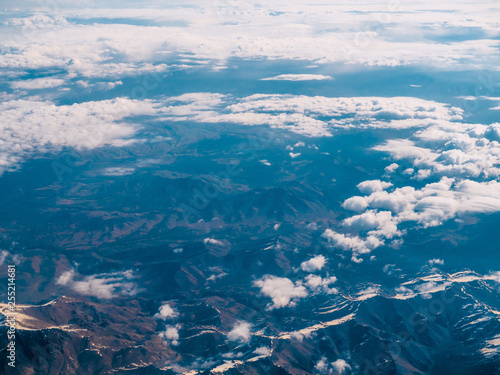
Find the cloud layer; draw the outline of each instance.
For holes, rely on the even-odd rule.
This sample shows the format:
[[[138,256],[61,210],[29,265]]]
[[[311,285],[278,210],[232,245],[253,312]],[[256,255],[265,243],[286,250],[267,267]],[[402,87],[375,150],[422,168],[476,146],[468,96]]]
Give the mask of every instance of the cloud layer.
[[[81,295],[91,296],[103,299],[110,299],[122,296],[133,296],[138,292],[138,288],[135,282],[132,281],[135,277],[132,271],[97,274],[98,275],[83,276],[78,274],[73,270],[69,270],[60,275],[56,282],[56,284],[70,288]]]
[[[170,98],[165,102],[170,105],[163,118],[172,121],[192,121],[210,123],[228,123],[246,125],[267,125],[274,128],[285,129],[292,132],[311,137],[330,136],[335,129],[364,128],[391,128],[395,129],[422,128],[438,121],[447,122],[461,120],[463,111],[445,104],[411,97],[326,97],[320,96],[255,94],[247,97],[239,98],[212,93],[192,93]]]
[[[58,151],[65,147],[71,147],[77,149],[92,149],[106,145],[119,146],[129,144],[137,128],[133,123],[123,121],[128,117],[140,115],[153,114],[157,111],[152,102],[118,98],[111,100],[97,101],[78,103],[71,105],[57,105],[49,101],[19,100],[6,101],[0,104],[0,173],[21,163],[24,158],[43,153]]]
[[[348,2],[334,4],[325,2],[311,4],[303,1],[286,4],[286,12],[281,1],[267,2],[265,6],[243,2],[211,2],[191,1],[189,8],[179,2],[159,3],[152,1],[138,9],[135,3],[129,3],[127,9],[112,9],[114,5],[102,2],[90,8],[65,6],[50,7],[39,6],[39,12],[28,12],[21,18],[18,12],[8,12],[2,31],[7,37],[0,42],[1,49],[5,51],[0,57],[0,67],[30,69],[62,67],[71,73],[86,77],[123,76],[169,69],[167,63],[186,69],[209,63],[215,69],[223,68],[229,59],[236,58],[247,59],[308,60],[317,64],[334,63],[393,66],[412,65],[466,69],[490,66],[499,58],[498,43],[499,24],[492,4],[467,1],[433,3],[429,1],[355,4]],[[112,22],[87,22],[95,18],[108,19]],[[457,33],[464,36],[461,40],[454,37]]]

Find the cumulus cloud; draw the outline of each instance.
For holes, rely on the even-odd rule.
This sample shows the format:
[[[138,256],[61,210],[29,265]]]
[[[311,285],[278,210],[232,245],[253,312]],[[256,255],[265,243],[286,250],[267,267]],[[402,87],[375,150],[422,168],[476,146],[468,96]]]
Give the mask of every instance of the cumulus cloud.
[[[272,299],[272,303],[267,306],[269,310],[295,305],[297,300],[308,296],[305,286],[294,284],[290,279],[270,275],[266,275],[259,280],[254,281],[254,285],[260,288],[261,294]]]
[[[311,275],[306,276],[305,281],[305,286],[309,289],[314,293],[318,293],[335,294],[339,291],[335,288],[331,288],[330,285],[335,283],[338,280],[335,276],[323,278],[317,275],[309,274]]]
[[[154,39],[159,30],[153,30],[146,27],[135,27],[131,25],[115,25],[111,23],[98,25],[93,23],[85,25],[67,22],[60,9],[58,16],[46,15],[37,15],[20,18],[12,18],[7,21],[6,37],[1,40],[0,45],[5,52],[0,57],[0,66],[4,68],[29,70],[36,69],[64,68],[72,76],[95,77],[114,77],[153,72],[166,71],[166,64],[156,63],[149,52],[159,47],[157,43],[146,40],[145,34]],[[133,48],[141,52],[134,55]],[[141,29],[141,33],[134,36]]]
[[[433,259],[431,259],[428,261],[429,265],[433,266],[436,265],[444,265],[444,260],[435,258]]]
[[[399,167],[400,166],[396,163],[393,163],[391,164],[384,169],[386,173],[394,173]]]
[[[357,185],[358,190],[365,194],[370,194],[377,191],[382,191],[392,186],[392,183],[387,182],[378,180],[371,180],[367,181],[364,181]]]
[[[122,296],[134,296],[138,291],[137,285],[131,280],[135,277],[132,271],[129,270],[124,272],[106,273],[87,276],[78,275],[74,270],[69,270],[60,275],[56,281],[57,285],[68,287],[72,289],[76,292],[83,295],[91,296],[103,299],[110,299]]]
[[[22,80],[16,81],[9,83],[12,89],[32,90],[39,89],[44,89],[53,88],[64,85],[65,80],[56,78],[36,78],[38,79]]]
[[[294,331],[290,333],[291,338],[296,341],[301,342],[305,339],[303,338],[311,338],[311,333],[307,332]]]
[[[248,343],[250,340],[252,336],[251,329],[252,329],[252,325],[250,323],[246,322],[237,322],[233,327],[229,333],[227,335],[228,340],[231,341],[235,341],[241,343]]]
[[[222,246],[225,244],[221,241],[216,239],[210,238],[205,238],[203,242],[204,242],[204,244],[214,245],[218,246]]]
[[[317,363],[315,366],[315,369],[319,371],[322,374],[327,374],[329,365],[327,359],[324,357],[322,357]]]
[[[0,132],[2,139],[0,146],[0,172],[18,165],[24,158],[34,154],[60,150],[64,147],[72,147],[78,149],[84,149],[101,147],[105,145],[122,146],[131,142],[130,137],[134,136],[137,126],[124,121],[125,118],[136,115],[155,114],[158,110],[158,105],[150,101],[139,101],[119,98],[111,100],[78,103],[71,105],[56,105],[48,101],[18,100],[4,102],[0,104]]]
[[[363,211],[368,207],[368,203],[366,202],[365,198],[358,196],[353,196],[355,197],[348,198],[343,204],[343,208],[347,209],[348,210],[359,212]]]
[[[417,170],[416,179],[424,179],[434,176],[442,176],[462,178],[496,178],[500,176],[500,153],[499,134],[500,124],[494,123],[489,125],[477,124],[453,123],[446,121],[437,121],[414,133],[411,139],[390,139],[385,144],[374,147],[376,150],[387,152],[396,160],[406,160],[412,164],[412,168],[406,169],[412,173]]]
[[[102,82],[90,83],[84,80],[80,80],[75,82],[77,85],[84,88],[88,91],[103,91],[110,90],[118,86],[123,84],[123,82],[121,81],[114,81]],[[139,93],[137,88],[137,94]],[[136,94],[136,91],[132,92]]]
[[[323,357],[316,363],[315,368],[319,374],[324,375],[341,375],[345,374],[350,373],[351,367],[346,361],[342,359],[337,359],[334,363],[329,363],[325,356]]]
[[[451,285],[451,282],[437,283],[439,282],[434,281],[430,281],[416,287],[416,289],[420,292],[422,297],[428,299],[432,298],[432,293],[433,293],[445,290],[447,286]]]
[[[456,69],[477,69],[494,64],[498,59],[497,41],[493,37],[497,26],[494,12],[489,11],[487,3],[470,6],[466,3],[442,3],[429,5],[425,2],[406,4],[404,13],[398,6],[381,9],[380,4],[354,4],[350,2],[330,4],[302,3],[300,7],[289,6],[286,12],[277,12],[281,5],[271,2],[263,6],[242,2],[217,6],[213,3],[195,2],[188,8],[175,4],[166,8],[115,9],[93,2],[93,6],[59,10],[58,16],[34,14],[6,19],[6,37],[0,42],[0,48],[5,51],[0,60],[0,66],[8,68],[39,69],[62,67],[83,76],[130,75],[157,70],[161,62],[168,61],[177,68],[190,69],[194,66],[210,64],[213,69],[221,69],[231,59],[309,60],[318,64],[333,63],[362,64],[370,66],[386,66],[409,65],[445,67],[450,66]],[[486,37],[457,41],[453,36],[472,27],[478,28]],[[365,26],[375,20],[382,31],[386,28],[398,29],[398,38],[383,32],[367,31]],[[150,20],[151,24],[137,25],[136,19]],[[441,24],[439,31],[429,25]],[[96,18],[106,19],[103,23],[95,22]],[[437,37],[446,39],[441,43],[435,41]],[[122,19],[120,23],[110,21],[118,18]],[[78,22],[67,22],[70,18]],[[85,22],[92,17],[93,22]]]
[[[332,243],[334,247],[337,247],[343,250],[351,250],[358,254],[368,253],[375,248],[384,243],[381,240],[374,236],[370,236],[366,239],[362,239],[361,237],[357,236],[350,236],[340,233],[334,231],[330,229],[326,229],[322,236]]]
[[[260,279],[254,281],[254,286],[259,287],[262,295],[272,298],[273,303],[268,305],[266,309],[271,310],[277,308],[281,308],[286,306],[293,307],[299,299],[304,298],[310,295],[323,294],[334,294],[339,293],[337,289],[330,286],[338,280],[335,276],[327,277],[323,277],[309,273],[304,279],[293,282],[289,279],[275,276],[267,275]],[[308,264],[306,268],[310,267],[314,270],[318,270],[317,265]],[[318,262],[322,263],[324,260]]]
[[[110,167],[102,170],[101,169],[101,174],[105,176],[124,176],[133,174],[135,172],[135,168],[125,167]]]
[[[75,271],[71,269],[72,270],[66,271],[62,274],[59,277],[56,281],[56,284],[65,286],[72,282],[75,275]]]
[[[272,77],[264,78],[260,80],[265,81],[299,81],[320,80],[332,80],[333,78],[334,77],[318,74],[283,74]]]
[[[442,103],[409,97],[384,98],[380,97],[341,97],[335,98],[318,96],[266,94],[256,94],[239,99],[230,96],[210,93],[191,93],[168,99],[167,102],[174,104],[163,113],[169,121],[191,121],[211,123],[232,123],[244,125],[267,125],[273,128],[285,129],[302,135],[315,137],[322,136],[331,137],[333,129],[354,127],[361,128],[419,128],[427,126],[430,121],[449,121],[462,119],[462,110]],[[297,153],[291,153],[290,157],[296,157]],[[386,186],[381,181],[379,186]]]
[[[347,218],[341,222],[344,228],[358,232],[364,232],[368,231],[368,235],[375,235],[380,237],[391,238],[396,235],[400,234],[391,212],[389,211],[383,211],[369,210],[364,213]]]
[[[332,366],[335,372],[339,374],[345,374],[347,370],[351,370],[351,367],[345,360],[341,359],[337,359],[336,361],[332,363]]]
[[[385,244],[387,240],[394,239],[402,236],[405,232],[399,229],[400,224],[407,222],[415,222],[417,227],[423,228],[437,226],[450,219],[458,218],[462,215],[466,214],[500,212],[500,182],[495,180],[478,182],[468,179],[442,177],[438,182],[429,183],[418,189],[411,186],[406,186],[388,191],[378,188],[365,190],[369,195],[361,197],[357,196],[347,199],[344,203],[344,208],[359,212],[364,212],[347,218],[342,221],[342,228],[352,234],[340,233],[328,228],[322,235],[335,246],[344,250],[353,250],[354,260],[360,260],[356,256],[370,251]]]
[[[179,313],[176,309],[172,307],[167,303],[160,306],[158,313],[154,314],[154,318],[164,320],[170,319],[175,319],[179,317]]]
[[[175,324],[177,325],[168,325],[166,326],[164,331],[162,331],[157,335],[161,338],[170,344],[170,345],[175,346],[179,345],[179,337],[180,339],[179,330],[183,327],[179,324]]]
[[[314,257],[307,261],[302,262],[301,264],[301,268],[303,271],[310,272],[321,270],[325,264],[326,260],[324,256],[323,255],[319,255],[315,257]]]

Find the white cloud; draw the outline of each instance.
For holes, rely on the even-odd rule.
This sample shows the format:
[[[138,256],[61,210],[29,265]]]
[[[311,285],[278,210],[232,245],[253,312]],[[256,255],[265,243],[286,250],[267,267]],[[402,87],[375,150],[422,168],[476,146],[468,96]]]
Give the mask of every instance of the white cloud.
[[[436,265],[444,265],[444,260],[435,258],[436,259],[431,259],[428,261],[429,265],[433,266]]]
[[[321,374],[327,374],[329,365],[326,358],[324,357],[322,357],[317,363],[315,366],[315,369]]]
[[[66,271],[62,274],[60,276],[56,281],[56,284],[65,286],[72,282],[75,275],[75,271],[72,269],[68,271]]]
[[[51,67],[66,71],[64,78],[81,86],[103,84],[106,90],[123,82],[93,82],[84,77],[113,77],[165,71],[169,68],[164,62],[177,64],[178,68],[207,65],[222,67],[229,58],[311,59],[316,66],[331,62],[359,63],[369,65],[389,65],[414,64],[456,68],[493,66],[499,56],[498,43],[493,37],[498,30],[496,18],[481,5],[472,8],[465,3],[440,2],[437,8],[454,12],[429,11],[425,3],[405,4],[404,11],[381,10],[376,5],[328,4],[289,4],[285,13],[276,15],[274,2],[262,7],[226,4],[222,9],[242,10],[229,26],[226,17],[199,4],[189,9],[175,5],[167,9],[66,9],[56,16],[36,14],[7,19],[3,27],[10,32],[0,43],[0,65],[9,77],[23,76],[23,69],[47,69]],[[466,213],[494,212],[499,210],[498,181],[500,174],[500,124],[465,124],[463,110],[447,104],[410,97],[332,97],[293,95],[257,94],[242,98],[212,93],[190,93],[158,102],[121,99],[64,105],[33,99],[4,101],[0,106],[0,172],[15,168],[27,157],[39,153],[58,151],[65,147],[94,148],[108,144],[118,146],[128,144],[138,127],[126,122],[127,117],[144,114],[157,115],[159,120],[266,125],[308,136],[331,136],[336,130],[352,128],[407,129],[400,139],[391,139],[374,149],[387,153],[407,169],[415,180],[440,179],[439,183],[417,188],[407,186],[389,191],[391,183],[378,180],[360,182],[358,188],[365,197],[353,196],[343,203],[344,208],[359,213],[342,221],[343,234],[328,230],[323,235],[338,248],[353,250],[355,256],[367,252],[404,233],[397,228],[401,223],[412,221],[423,227],[437,225]],[[11,88],[30,89],[59,87],[65,81],[59,76],[26,80],[18,79],[10,81]],[[155,21],[155,25],[108,24],[68,22],[67,18],[95,18],[97,13],[103,18],[119,17]],[[398,27],[398,33],[359,32],[359,27],[373,20],[374,14],[387,16],[380,26]],[[479,28],[485,37],[479,40],[453,41],[456,29]],[[330,77],[320,74],[285,74],[263,79],[294,80]],[[395,162],[384,169],[387,174],[394,173],[399,166]],[[331,30],[332,17],[340,21],[337,30]],[[112,176],[130,171],[117,169],[108,171]],[[450,37],[449,42],[437,43],[435,37]],[[150,78],[159,85],[161,77],[153,74]],[[498,100],[494,97],[481,96],[481,100]]]
[[[124,82],[120,81],[100,82],[92,83],[87,82],[89,81],[80,80],[75,82],[77,85],[87,89],[89,91],[103,91],[110,90],[118,86],[124,84],[122,83]]]
[[[405,232],[399,229],[400,224],[406,222],[415,222],[418,227],[429,227],[441,225],[444,221],[459,217],[466,214],[500,212],[500,182],[495,180],[480,182],[467,179],[460,179],[443,177],[439,182],[430,183],[419,189],[409,186],[397,188],[390,192],[384,190],[376,189],[369,195],[362,197],[355,196],[344,201],[344,208],[361,212],[365,208],[365,212],[347,218],[342,221],[342,227],[351,233],[358,233],[354,235],[342,234],[328,228],[322,235],[336,247],[346,250],[352,250],[354,256],[353,260],[358,261],[357,254],[367,253],[376,248],[385,244],[385,240],[402,236]],[[366,237],[361,236],[364,232]]]
[[[264,356],[266,357],[271,355],[272,354],[272,350],[270,348],[263,346],[258,348],[254,351],[254,353],[259,355],[260,356]]]
[[[297,300],[308,296],[305,286],[295,284],[289,279],[270,275],[266,275],[258,280],[254,281],[254,285],[260,288],[261,294],[271,298],[273,303],[268,305],[268,310],[290,306],[294,306]]]
[[[332,363],[332,366],[335,372],[339,374],[345,374],[346,370],[351,370],[351,367],[345,360],[341,359],[337,359],[336,361]]]
[[[432,293],[433,293],[445,290],[451,283],[452,282],[446,282],[439,284],[435,281],[430,281],[416,287],[417,290],[421,293],[422,297],[428,299],[432,298]]]
[[[23,80],[11,82],[10,85],[12,89],[18,89],[29,90],[42,89],[53,88],[64,85],[65,80],[61,79],[51,78],[36,78],[38,79]]]
[[[358,190],[365,194],[370,194],[377,191],[381,191],[386,189],[393,185],[392,184],[392,183],[387,182],[378,180],[370,180],[359,183],[357,186]]]
[[[342,221],[342,226],[351,231],[362,232],[369,231],[368,235],[376,235],[380,237],[391,238],[396,235],[401,234],[397,227],[397,223],[393,217],[391,211],[383,211],[369,210],[364,213],[347,218]]]
[[[203,242],[206,244],[218,246],[222,246],[225,244],[222,241],[211,238],[205,238]]]
[[[500,176],[500,170],[498,166],[500,162],[499,125],[495,123],[488,125],[476,124],[454,123],[446,121],[440,121],[435,123],[431,123],[424,128],[414,133],[411,139],[389,139],[385,144],[375,147],[376,150],[387,152],[395,159],[408,161],[414,165],[406,170],[412,173],[418,169],[416,179],[425,179],[432,176],[442,176],[468,178],[494,178]]]
[[[172,307],[167,303],[165,304],[164,304],[159,308],[159,312],[154,315],[154,318],[165,320],[170,319],[175,319],[179,317],[179,313],[176,309]]]
[[[341,375],[346,374],[346,370],[351,370],[351,366],[343,359],[337,359],[334,363],[329,363],[325,356],[323,357],[316,363],[315,368],[317,372],[321,375],[335,375],[333,374]]]
[[[355,197],[348,198],[343,204],[343,208],[353,211],[360,212],[364,210],[368,207],[368,203],[366,202],[365,198],[358,196],[353,196]]]
[[[179,324],[174,325],[176,326],[171,326],[169,325],[165,327],[165,330],[159,333],[158,336],[170,344],[170,345],[175,346],[179,345],[179,337],[180,339],[179,330],[183,327]]]
[[[105,176],[121,176],[130,175],[134,173],[135,172],[135,168],[123,167],[111,167],[101,170],[101,174]]]
[[[118,98],[111,100],[78,103],[71,105],[62,105],[58,106],[50,102],[17,100],[0,103],[0,132],[2,139],[0,146],[0,173],[21,163],[24,157],[39,153],[59,151],[64,147],[72,147],[77,149],[96,148],[106,145],[121,146],[131,142],[130,137],[134,135],[137,127],[132,124],[123,122],[128,116],[157,113],[158,104],[148,101],[140,101]]]
[[[338,233],[330,229],[326,229],[322,236],[332,243],[334,247],[337,247],[343,250],[352,250],[355,254],[359,254],[368,253],[375,248],[383,244],[383,241],[374,236],[370,236],[365,240],[358,236],[351,237],[342,233]]]
[[[319,256],[314,257],[307,261],[302,262],[301,265],[301,269],[307,272],[312,272],[317,271],[322,269],[325,264],[326,260],[324,256],[322,255],[317,255]]]
[[[62,67],[84,76],[132,75],[156,68],[150,62],[170,61],[177,66],[186,69],[201,65],[211,65],[214,70],[224,68],[229,59],[309,60],[315,64],[336,63],[392,66],[403,65],[429,66],[438,68],[477,69],[493,66],[498,59],[497,23],[495,12],[488,11],[488,3],[476,4],[444,2],[430,5],[426,1],[393,5],[340,3],[287,4],[286,12],[275,13],[283,8],[283,4],[271,2],[264,6],[241,2],[220,4],[197,2],[187,7],[177,3],[163,8],[158,6],[123,9],[105,9],[106,5],[93,3],[92,7],[59,9],[57,16],[28,14],[23,18],[11,18],[6,21],[6,36],[0,43],[0,48],[5,51],[0,60],[0,66],[9,68],[44,69],[51,67]],[[454,40],[453,35],[472,28],[477,29],[484,37],[461,41]],[[77,22],[95,17],[131,19],[129,23],[95,22]],[[132,24],[134,20],[151,21],[146,25]],[[376,29],[366,29],[369,24],[377,24]],[[389,29],[399,33],[383,32]],[[78,21],[68,23],[69,18]]]
[[[131,281],[135,276],[130,270],[123,272],[108,273],[86,276],[79,275],[73,270],[69,270],[60,275],[56,282],[56,284],[69,287],[79,294],[105,299],[110,299],[122,296],[134,296],[138,291],[137,284]]]
[[[272,298],[272,304],[268,304],[266,308],[269,310],[288,306],[293,307],[299,299],[307,297],[310,293],[311,295],[323,293],[330,294],[334,294],[338,293],[338,289],[329,287],[338,280],[335,276],[321,278],[319,275],[309,274],[303,280],[299,280],[294,283],[289,279],[270,275],[266,275],[260,279],[254,281],[254,286],[260,287],[260,293],[265,296]],[[318,270],[320,265],[324,264],[324,260],[319,259],[305,267],[308,272],[310,266],[312,270]]]
[[[318,74],[283,74],[272,77],[264,78],[260,80],[265,81],[299,81],[320,80],[332,80],[333,78],[334,77]]]
[[[330,285],[335,283],[337,280],[336,276],[323,278],[317,275],[309,274],[311,275],[306,276],[305,281],[305,286],[309,289],[314,293],[318,293],[335,294],[339,291],[335,288],[330,288]]]
[[[400,166],[396,163],[393,163],[391,164],[384,169],[386,173],[394,173],[399,167]]]
[[[428,126],[430,121],[449,121],[462,119],[462,110],[445,104],[409,97],[344,97],[336,98],[316,96],[255,94],[244,98],[236,98],[225,95],[206,93],[191,93],[167,99],[167,103],[172,105],[164,110],[165,120],[174,121],[191,121],[211,123],[230,123],[253,126],[258,125],[267,125],[273,128],[285,129],[292,132],[311,137],[329,137],[336,128],[343,129],[352,127],[363,128],[419,128]],[[290,157],[297,157],[296,153],[291,153]]]
[[[290,333],[291,338],[299,342],[302,342],[304,338],[311,338],[311,333],[307,332],[294,331]]]
[[[315,223],[313,222],[306,225],[307,230],[308,229],[314,231],[318,229],[318,225]]]
[[[231,341],[235,341],[241,343],[248,343],[250,340],[252,336],[251,329],[252,329],[252,325],[250,323],[246,322],[237,322],[233,327],[229,333],[227,335],[228,340]]]

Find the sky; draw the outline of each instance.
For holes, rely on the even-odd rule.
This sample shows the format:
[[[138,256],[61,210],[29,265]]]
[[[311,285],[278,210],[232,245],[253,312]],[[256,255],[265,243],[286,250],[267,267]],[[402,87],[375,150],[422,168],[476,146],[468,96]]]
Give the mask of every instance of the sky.
[[[298,142],[287,146],[287,155],[297,163],[305,158],[305,147],[319,139],[333,139],[340,134],[363,132],[382,135],[378,143],[365,150],[385,165],[379,175],[356,182],[356,189],[340,203],[344,213],[335,225],[322,229],[322,239],[331,247],[347,252],[352,263],[363,263],[382,246],[401,248],[409,231],[442,226],[449,222],[463,223],[472,215],[499,213],[500,207],[500,3],[496,1],[314,1],[269,1],[262,3],[235,0],[193,1],[28,1],[0,3],[0,115],[0,174],[19,173],[28,161],[67,150],[96,150],[106,146],[120,150],[139,144],[165,141],[150,137],[146,123],[180,123],[263,127],[292,134]],[[296,280],[269,274],[257,277],[252,284],[267,299],[267,311],[294,306],[309,295],[337,293],[335,276],[317,276],[329,260],[318,254],[297,266],[305,274]],[[116,295],[135,295],[140,290],[135,283],[136,275],[127,271],[84,275],[70,269],[58,277],[57,284],[83,295],[109,299]],[[252,325],[239,321],[228,334],[229,341],[249,341]],[[106,176],[128,176],[142,168],[139,164],[133,167],[108,167],[99,172]],[[175,320],[180,313],[167,303],[157,312],[162,320]],[[173,344],[179,341],[178,325],[170,325],[162,337]],[[413,293],[427,294],[433,288],[400,289],[401,299]],[[206,237],[207,246],[225,246],[222,242]],[[214,281],[225,276],[224,270],[214,269]],[[366,289],[359,298],[377,293],[376,289]],[[441,264],[437,254],[431,265]],[[343,361],[330,366],[343,368]]]
[[[405,172],[417,181],[440,179],[419,189],[400,188],[388,193],[385,188],[365,189],[345,202],[343,207],[356,213],[342,224],[349,230],[368,225],[372,231],[356,247],[362,252],[400,234],[397,224],[411,219],[424,226],[436,225],[463,212],[497,211],[500,206],[497,190],[500,155],[500,126],[497,122],[469,123],[466,108],[477,101],[486,102],[494,116],[500,109],[497,80],[500,61],[498,3],[493,1],[395,2],[366,1],[362,2],[269,2],[262,4],[238,1],[184,2],[144,2],[139,8],[135,2],[40,2],[21,2],[3,12],[0,30],[7,36],[0,41],[0,62],[2,83],[0,166],[4,171],[19,167],[23,159],[41,153],[66,147],[95,148],[108,144],[117,146],[130,144],[141,125],[122,121],[133,116],[156,116],[161,120],[270,126],[313,137],[330,137],[337,128],[411,129],[412,134],[390,139],[374,148],[391,156],[395,163],[387,171],[388,175],[397,169],[402,159],[410,163]],[[236,61],[274,60],[306,62],[311,68],[335,65],[354,70],[369,67],[402,67],[435,72],[481,71],[476,95],[455,95],[451,99],[461,98],[467,105],[460,106],[408,96],[386,97],[333,97],[281,94],[256,94],[244,96],[213,92],[191,92],[178,96],[159,95],[147,99],[145,93],[158,84],[164,74],[199,69],[223,71]],[[72,90],[107,91],[123,85],[123,80],[139,75],[144,76],[142,84],[106,100],[63,100]],[[292,74],[271,74],[257,78],[262,81],[335,81],[334,75],[305,71]],[[359,239],[329,234],[328,238],[342,246],[344,242]]]
[[[286,130],[305,137],[333,137],[336,131],[354,129],[393,130],[392,136],[373,148],[381,157],[390,159],[383,175],[372,181],[360,181],[357,193],[342,204],[352,215],[342,221],[341,228],[328,229],[323,236],[336,246],[352,250],[354,261],[361,261],[357,256],[389,242],[397,243],[403,235],[400,225],[409,221],[423,227],[436,226],[467,213],[484,213],[500,211],[500,154],[499,37],[498,2],[443,1],[347,2],[267,2],[263,4],[240,1],[182,2],[144,2],[139,8],[136,2],[34,2],[7,4],[1,19],[0,31],[5,35],[0,41],[1,92],[0,117],[0,172],[13,171],[22,167],[24,161],[41,154],[60,151],[65,148],[91,149],[109,145],[119,147],[145,141],[138,136],[142,126],[138,118],[145,115],[158,121],[212,123],[229,123],[245,126],[264,126]],[[153,91],[172,75],[203,71],[209,74],[235,70],[245,61],[265,63],[271,61],[297,62],[301,64],[297,72],[285,73],[255,69],[250,73],[239,67],[239,72],[263,83],[335,82],[337,74],[375,69],[404,69],[436,76],[452,74],[451,81],[476,73],[468,82],[465,95],[459,90],[439,96],[441,100],[427,98],[429,89],[417,79],[399,95],[357,96],[354,90],[346,96],[288,93],[252,93],[196,91],[196,86],[178,95]],[[400,169],[415,184],[395,187],[390,176]],[[487,121],[476,122],[478,106],[485,109]],[[138,84],[130,85],[130,77],[142,77]],[[289,152],[292,158],[299,157],[301,152]],[[108,173],[129,173],[122,170],[112,170]]]

